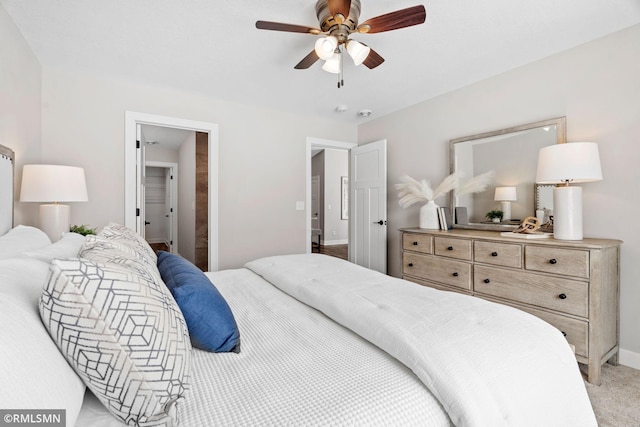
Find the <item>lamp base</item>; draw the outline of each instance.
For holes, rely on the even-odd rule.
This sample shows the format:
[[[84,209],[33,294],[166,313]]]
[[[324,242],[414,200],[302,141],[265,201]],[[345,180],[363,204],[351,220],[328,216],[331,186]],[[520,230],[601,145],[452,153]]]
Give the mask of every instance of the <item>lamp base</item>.
[[[69,232],[70,228],[70,205],[52,204],[46,204],[44,205],[40,205],[39,211],[40,227],[48,236],[52,242],[58,241],[61,237],[63,233]]]
[[[507,221],[511,219],[511,202],[509,201],[501,201],[501,209],[503,212],[503,221]]]
[[[555,187],[553,193],[553,202],[554,218],[553,222],[554,232],[554,238],[561,240],[583,240],[582,207],[582,188],[576,186],[572,187],[568,186],[562,187]]]

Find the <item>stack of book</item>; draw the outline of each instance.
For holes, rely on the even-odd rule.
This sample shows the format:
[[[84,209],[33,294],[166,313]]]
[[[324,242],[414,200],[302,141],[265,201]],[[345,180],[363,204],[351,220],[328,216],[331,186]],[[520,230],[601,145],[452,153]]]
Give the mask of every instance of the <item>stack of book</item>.
[[[446,207],[438,207],[438,213],[439,221],[441,230],[448,230],[453,228],[453,220],[450,208]]]

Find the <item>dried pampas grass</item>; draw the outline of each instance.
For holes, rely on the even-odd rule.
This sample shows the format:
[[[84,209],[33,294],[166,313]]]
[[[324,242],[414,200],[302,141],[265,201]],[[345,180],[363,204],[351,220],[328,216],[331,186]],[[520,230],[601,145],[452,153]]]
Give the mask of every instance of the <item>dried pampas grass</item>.
[[[464,182],[461,181],[461,177],[454,173],[448,176],[433,190],[429,181],[425,179],[419,181],[407,175],[400,176],[401,183],[394,185],[398,192],[399,204],[402,208],[406,208],[418,202],[429,202],[453,190],[456,196],[485,191],[495,175],[494,170],[486,173],[479,175]]]

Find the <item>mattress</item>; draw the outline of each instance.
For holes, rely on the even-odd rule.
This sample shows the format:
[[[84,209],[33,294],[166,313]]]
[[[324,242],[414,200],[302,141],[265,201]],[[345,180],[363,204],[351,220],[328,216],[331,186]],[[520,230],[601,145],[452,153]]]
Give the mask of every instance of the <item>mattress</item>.
[[[240,353],[208,353],[194,348],[192,364],[192,388],[185,402],[179,407],[181,426],[291,425],[403,425],[452,426],[442,406],[411,370],[377,347],[310,307],[285,294],[248,269],[235,269],[206,274],[230,304],[239,327],[242,341]],[[76,425],[104,427],[120,425],[88,391]]]

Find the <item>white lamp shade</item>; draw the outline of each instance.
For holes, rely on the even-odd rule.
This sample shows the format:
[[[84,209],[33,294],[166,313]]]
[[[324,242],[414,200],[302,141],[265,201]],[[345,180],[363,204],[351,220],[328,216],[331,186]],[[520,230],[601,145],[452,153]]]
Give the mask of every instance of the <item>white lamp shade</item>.
[[[340,73],[340,67],[341,55],[339,54],[333,54],[333,56],[326,60],[324,66],[323,64],[322,69],[328,72],[336,74]]]
[[[577,183],[584,182],[590,182],[602,180],[602,174],[598,148],[597,143],[587,142],[575,142],[553,145],[541,148],[539,152],[536,183],[553,184],[572,182]]]
[[[338,44],[337,38],[333,36],[330,36],[318,39],[315,44],[315,51],[319,58],[323,60],[326,60],[332,57],[336,48]]]
[[[20,197],[20,201],[25,202],[80,202],[88,200],[84,169],[80,167],[65,166],[57,165],[37,165],[24,165],[23,170]]]
[[[368,56],[371,50],[368,46],[366,46],[361,43],[354,40],[350,40],[347,44],[347,51],[353,60],[356,66],[361,65]]]
[[[516,187],[511,186],[509,187],[496,187],[495,191],[494,200],[499,201],[517,201],[516,192]]]

